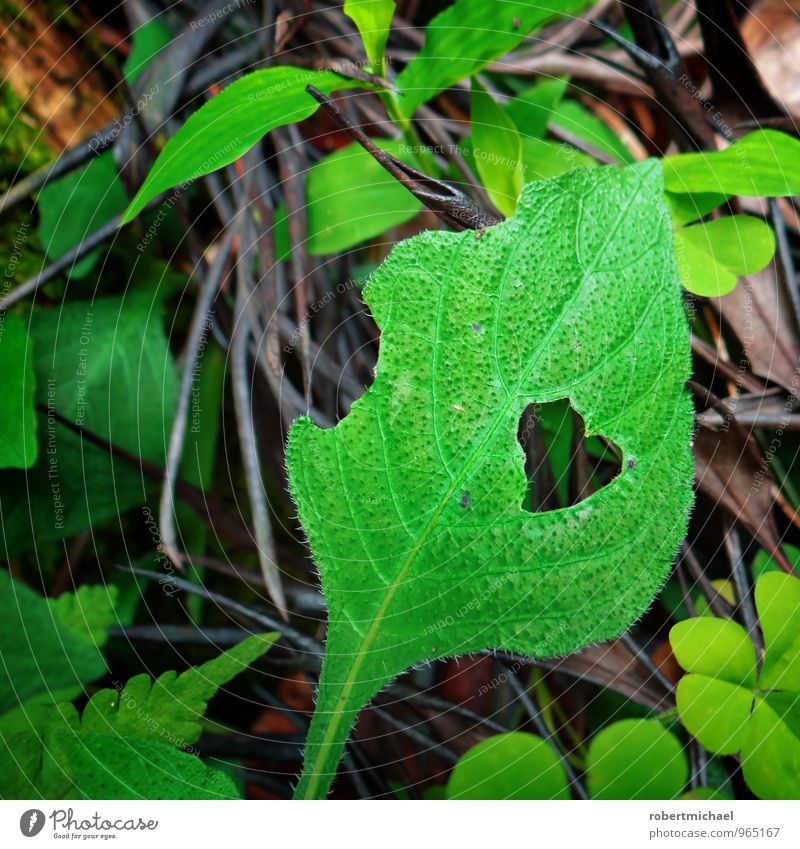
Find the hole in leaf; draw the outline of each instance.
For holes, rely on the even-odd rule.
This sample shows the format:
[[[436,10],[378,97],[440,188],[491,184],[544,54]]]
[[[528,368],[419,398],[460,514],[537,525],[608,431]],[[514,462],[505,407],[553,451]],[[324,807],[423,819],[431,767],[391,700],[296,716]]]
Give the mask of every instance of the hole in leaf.
[[[565,398],[558,401],[529,405],[522,414],[518,429],[518,439],[525,456],[525,471],[528,485],[522,508],[532,512],[545,512],[570,506],[579,503],[609,483],[620,473],[622,452],[614,443],[597,436],[586,438],[584,421]]]

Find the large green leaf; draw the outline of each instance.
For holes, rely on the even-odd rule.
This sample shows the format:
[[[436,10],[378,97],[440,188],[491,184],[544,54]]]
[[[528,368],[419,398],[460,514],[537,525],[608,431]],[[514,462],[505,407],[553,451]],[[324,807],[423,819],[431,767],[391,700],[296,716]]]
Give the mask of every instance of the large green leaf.
[[[719,194],[768,197],[800,194],[800,140],[775,130],[756,130],[722,150],[709,153],[682,154],[665,158],[663,162],[665,186],[669,191],[677,193],[715,193]]]
[[[13,708],[37,695],[67,689],[75,689],[102,676],[107,669],[97,644],[92,643],[90,627],[82,630],[78,621],[68,628],[61,624],[58,615],[48,601],[23,584],[12,579],[5,570],[0,570],[0,714]],[[94,619],[96,615],[95,607],[89,618]]]
[[[35,463],[38,453],[38,443],[36,437],[37,425],[34,408],[35,377],[33,372],[31,346],[26,328],[22,320],[16,315],[2,315],[0,319],[0,360],[4,378],[4,414],[0,437],[0,468],[27,468]]]
[[[536,735],[520,732],[514,732],[490,737],[475,746],[459,759],[448,781],[446,791],[448,799],[495,800],[517,799],[524,800],[570,799],[565,772],[558,755],[548,743]]]
[[[272,129],[305,119],[315,112],[320,104],[305,90],[309,84],[329,95],[334,90],[365,86],[363,82],[349,80],[333,72],[308,70],[287,66],[280,66],[250,73],[231,84],[196,111],[168,141],[156,160],[144,183],[125,212],[122,223],[132,220],[159,192],[217,170],[239,158]]]
[[[361,707],[399,672],[424,660],[499,647],[538,657],[558,655],[619,634],[644,611],[666,577],[692,502],[691,404],[683,386],[689,370],[689,344],[659,163],[649,162],[626,168],[581,169],[525,187],[514,217],[481,233],[426,232],[397,246],[366,286],[365,298],[383,334],[375,382],[335,429],[321,430],[304,416],[292,425],[287,452],[290,487],[322,577],[329,618],[326,653],[298,796],[325,796],[351,726]],[[622,474],[585,501],[568,509],[536,514],[527,512],[524,458],[516,436],[520,418],[529,404],[567,398],[583,417],[588,434],[601,434],[621,448]]]
[[[179,675],[173,671],[166,672],[153,682],[148,674],[139,675],[129,680],[121,690],[105,689],[95,694],[85,708],[82,717],[82,730],[89,733],[108,734],[163,740],[181,748],[197,741],[202,729],[200,720],[205,713],[207,702],[221,687],[270,649],[278,634],[253,635],[215,658],[199,666],[191,668]]]
[[[145,499],[145,479],[139,469],[124,460],[112,460],[105,449],[90,443],[59,422],[50,412],[54,412],[123,449],[156,464],[163,464],[177,389],[177,376],[162,326],[161,303],[143,291],[123,297],[103,299],[92,302],[72,301],[60,308],[33,311],[30,322],[37,401],[41,408],[39,423],[39,460],[30,470],[0,472],[0,517],[4,534],[0,553],[12,554],[33,546],[36,540],[61,539],[108,518]]]
[[[478,72],[495,59],[514,48],[532,31],[561,14],[575,14],[588,4],[587,0],[505,0],[501,2],[487,2],[483,0],[458,0],[443,11],[432,20],[426,29],[424,46],[399,75],[397,81],[401,111],[407,117],[411,117],[418,107],[446,88]]]
[[[58,259],[80,243],[95,230],[124,210],[128,198],[118,176],[112,152],[108,151],[97,157],[88,164],[56,180],[47,183],[36,200],[40,218],[38,234],[42,245],[50,259]],[[69,270],[71,277],[80,278],[89,273],[102,253],[103,248],[97,248],[77,261]]]
[[[316,256],[345,251],[413,218],[422,208],[422,203],[384,169],[361,145],[354,143],[328,156],[310,169],[307,180],[307,251]],[[380,147],[408,164],[413,164],[413,155],[404,143],[387,139],[375,139]]]
[[[587,757],[586,766],[588,790],[593,799],[675,799],[681,794],[688,779],[688,763],[682,746],[678,739],[655,720],[629,719],[613,723],[600,731],[592,740]]]

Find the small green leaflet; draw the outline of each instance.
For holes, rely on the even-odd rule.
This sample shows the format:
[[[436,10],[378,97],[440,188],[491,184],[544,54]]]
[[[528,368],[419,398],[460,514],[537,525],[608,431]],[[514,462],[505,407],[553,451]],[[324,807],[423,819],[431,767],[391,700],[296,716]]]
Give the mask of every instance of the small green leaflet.
[[[44,698],[24,704],[0,716],[0,772],[5,782],[2,795],[7,798],[28,798],[34,795],[46,798],[236,798],[238,794],[228,777],[204,765],[198,758],[178,750],[197,741],[208,700],[225,684],[270,649],[278,634],[253,635],[210,661],[181,673],[165,672],[153,683],[147,674],[137,676],[118,689],[102,689],[94,694],[80,717],[73,704],[54,704]]]
[[[380,75],[384,73],[383,61],[385,48],[389,33],[389,29],[395,8],[395,0],[345,0],[343,10],[345,15],[351,18],[359,30],[372,73]]]
[[[305,119],[315,112],[319,104],[305,89],[310,84],[326,94],[338,90],[364,86],[363,82],[350,80],[330,71],[307,70],[289,66],[278,66],[251,73],[232,83],[191,115],[182,127],[170,138],[157,158],[144,183],[125,212],[121,224],[131,221],[160,192],[217,170],[239,158],[272,129]]]
[[[662,800],[680,797],[688,780],[689,772],[687,759],[681,742],[656,720],[638,719],[627,719],[612,724],[603,729],[592,739],[586,761],[588,791],[592,799],[614,799],[618,800],[641,799]]]
[[[325,797],[357,712],[383,687],[406,668],[427,660],[498,647],[537,657],[557,656],[620,633],[645,610],[667,575],[692,503],[691,403],[683,385],[689,374],[689,341],[659,163],[652,161],[624,168],[581,169],[525,187],[513,217],[483,232],[427,232],[399,244],[370,279],[364,296],[383,335],[374,383],[335,429],[321,430],[304,416],[291,426],[287,451],[290,488],[320,572],[330,619],[316,710],[308,736],[304,771],[295,795],[302,798]],[[602,435],[622,449],[622,474],[585,501],[563,510],[531,515],[522,505],[527,495],[523,453],[516,437],[519,421],[527,405],[567,398],[585,420],[587,435]]]
[[[781,132],[770,130],[756,130],[720,151],[677,155],[663,159],[665,187],[672,193],[715,193],[719,194],[766,197],[800,195],[800,140]]]
[[[410,118],[419,106],[454,84],[475,74],[499,57],[513,49],[531,33],[559,15],[575,14],[588,5],[587,0],[506,0],[502,2],[487,2],[483,0],[457,0],[454,4],[445,9],[432,20],[426,29],[424,46],[397,77],[400,110],[406,118]]]
[[[105,689],[95,694],[84,709],[81,724],[84,732],[108,734],[165,740],[183,748],[198,740],[202,729],[200,721],[205,712],[207,703],[217,690],[268,651],[278,634],[253,635],[215,658],[199,666],[190,668],[179,675],[173,671],[165,672],[154,681],[145,673],[129,680],[121,690]]]
[[[591,799],[648,799],[659,800],[681,798],[688,779],[688,762],[681,742],[657,720],[627,719],[605,726],[591,741],[585,762],[585,782]],[[566,772],[554,745],[535,735],[523,732],[513,732],[490,737],[473,747],[457,763],[445,788],[448,799],[570,799]]]
[[[470,749],[457,763],[449,779],[446,790],[447,799],[497,800],[570,799],[565,772],[558,755],[550,745],[538,736],[522,732],[511,732],[490,737]]]
[[[722,755],[740,752],[744,777],[751,790],[762,799],[796,799],[800,793],[800,630],[800,580],[790,575],[767,571],[756,581],[755,600],[765,645],[762,669],[758,672],[754,645],[742,627],[733,621],[707,617],[694,618],[678,623],[669,633],[674,655],[687,673],[678,684],[677,707],[682,723],[709,751]]]
[[[771,227],[759,218],[745,215],[734,215],[679,228],[675,234],[679,270],[684,287],[695,294],[709,297],[725,295],[736,286],[738,275],[751,274],[761,270],[771,261],[776,247],[775,237]]]
[[[36,415],[34,405],[35,378],[33,370],[31,345],[25,325],[21,317],[11,314],[0,316],[0,362],[3,366],[4,382],[4,420],[0,435],[0,468],[28,468],[36,462],[38,451]]]

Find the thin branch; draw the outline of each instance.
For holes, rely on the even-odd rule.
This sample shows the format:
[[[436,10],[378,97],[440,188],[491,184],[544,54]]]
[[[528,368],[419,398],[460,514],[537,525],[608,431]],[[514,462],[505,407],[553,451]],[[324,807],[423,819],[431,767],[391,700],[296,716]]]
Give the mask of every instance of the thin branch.
[[[267,592],[275,603],[282,618],[288,620],[286,601],[281,582],[270,521],[269,510],[263,483],[257,445],[248,372],[248,342],[252,331],[250,270],[251,252],[249,246],[250,228],[246,226],[250,220],[245,211],[241,210],[242,220],[237,267],[237,293],[233,328],[230,349],[232,384],[237,426],[260,564]]]
[[[182,457],[192,393],[195,380],[195,369],[201,355],[208,326],[208,316],[222,280],[236,233],[231,228],[224,237],[202,285],[190,326],[186,347],[186,356],[167,454],[159,511],[159,527],[164,551],[177,568],[183,569],[183,555],[178,545],[175,521],[175,486]]]

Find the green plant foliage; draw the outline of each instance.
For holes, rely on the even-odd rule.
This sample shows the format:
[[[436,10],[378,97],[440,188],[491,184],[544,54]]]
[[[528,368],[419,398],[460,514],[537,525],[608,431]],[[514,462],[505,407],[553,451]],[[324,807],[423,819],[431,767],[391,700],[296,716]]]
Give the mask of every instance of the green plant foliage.
[[[600,731],[591,742],[586,761],[587,783],[590,796],[594,799],[673,799],[681,796],[688,779],[688,764],[681,742],[656,720],[628,719],[613,724]]]
[[[132,220],[160,192],[217,170],[239,158],[272,129],[303,120],[315,112],[319,104],[305,89],[310,84],[327,94],[337,90],[366,86],[363,82],[350,80],[330,71],[306,70],[289,66],[278,66],[251,73],[232,83],[191,115],[179,130],[169,139],[156,160],[144,183],[125,212],[122,223]]]
[[[611,129],[578,101],[570,99],[560,101],[553,107],[553,113],[549,119],[553,124],[587,142],[593,147],[608,154],[621,163],[630,164],[634,163],[634,158],[630,152]]]
[[[513,213],[523,184],[523,171],[521,139],[516,126],[477,79],[473,79],[471,102],[471,135],[474,148],[474,160],[483,185],[496,208],[506,217]]]
[[[318,256],[347,250],[412,219],[422,209],[422,204],[378,163],[365,149],[355,142],[328,156],[310,169],[306,183],[307,205],[307,249],[309,254]],[[413,164],[413,156],[403,142],[387,139],[374,139],[381,148],[408,164]]]
[[[157,18],[153,18],[135,29],[132,35],[132,48],[123,66],[123,73],[128,86],[133,86],[152,59],[173,39],[168,27]]]
[[[97,644],[92,639],[97,622],[110,618],[112,598],[107,594],[103,600],[87,586],[80,598],[90,604],[85,613],[87,626],[81,633],[79,621],[64,627],[60,614],[69,606],[77,604],[78,599],[70,594],[55,603],[50,603],[25,585],[11,578],[5,570],[0,570],[0,656],[4,661],[0,665],[0,713],[10,710],[19,704],[36,696],[54,691],[73,690],[102,676],[107,670]]]
[[[237,799],[239,794],[231,778],[221,771],[208,767],[197,757],[180,751],[165,743],[152,740],[141,740],[134,737],[120,738],[107,735],[83,734],[79,737],[54,737],[52,742],[59,764],[65,765],[79,794],[76,798],[117,800],[150,799],[190,800]]]
[[[0,432],[0,468],[28,468],[34,464],[38,456],[37,425],[34,407],[35,378],[33,373],[31,345],[25,325],[17,315],[3,315],[0,319],[0,360],[3,364],[5,412],[3,426]]]
[[[38,236],[50,260],[58,259],[80,243],[93,232],[125,209],[127,197],[117,173],[112,152],[108,151],[93,159],[87,165],[45,185],[37,199],[39,218]],[[103,248],[97,248],[77,261],[69,270],[70,277],[78,279],[84,277],[92,270],[102,253]]]
[[[556,108],[563,98],[568,82],[567,78],[553,78],[542,80],[531,87],[521,92],[510,100],[505,108],[508,115],[514,122],[523,138],[538,139],[544,139],[547,131],[548,122],[554,118]]]
[[[522,732],[512,732],[491,737],[471,748],[456,764],[446,787],[446,798],[464,800],[542,800],[570,798],[565,771],[558,755],[546,741],[535,735]]]
[[[112,460],[106,449],[89,443],[50,415],[52,410],[83,428],[148,461],[162,464],[176,397],[178,380],[162,325],[160,301],[143,290],[124,297],[100,299],[92,302],[72,301],[56,309],[34,311],[29,318],[37,401],[41,408],[39,426],[39,459],[29,471],[5,471],[0,474],[0,509],[4,528],[3,547],[8,555],[33,547],[35,541],[60,539],[87,528],[144,500],[144,480],[139,469],[122,459]]]
[[[200,720],[205,712],[208,700],[226,683],[268,651],[278,634],[253,635],[216,658],[196,667],[192,667],[179,675],[173,671],[165,672],[154,681],[145,673],[129,680],[121,690],[105,689],[95,694],[84,709],[82,717],[82,730],[86,732],[166,740],[179,747],[184,747],[198,740],[202,729]]]
[[[765,646],[763,664],[758,681],[754,646],[742,628],[734,622],[708,618],[688,620],[673,626],[670,637],[675,656],[687,673],[680,681],[677,692],[677,706],[680,717],[687,730],[712,752],[724,755],[740,751],[744,777],[751,790],[762,798],[796,799],[800,791],[800,639],[800,580],[782,573],[768,572],[757,580],[755,595]]]
[[[684,288],[696,294],[706,296],[720,296],[726,294],[735,287],[738,276],[756,272],[768,265],[775,252],[775,237],[771,227],[759,218],[745,215],[733,215],[678,229],[675,235],[679,270]]]
[[[52,699],[26,702],[0,715],[0,775],[4,776],[3,798],[237,798],[237,793],[231,779],[180,750],[198,739],[208,700],[226,683],[271,648],[278,634],[254,635],[210,661],[179,674],[167,671],[154,682],[146,675],[136,676],[119,689],[102,689],[93,696],[80,716],[72,704],[54,704]],[[47,604],[28,590],[42,606]]]
[[[728,195],[716,193],[677,193],[666,190],[665,195],[676,228],[702,218],[725,203],[729,199]]]
[[[207,766],[195,756],[181,751],[164,742],[149,739],[80,733],[74,709],[67,705],[58,710],[51,708],[45,725],[3,736],[0,745],[0,772],[3,776],[2,798],[11,799],[41,798],[46,799],[194,799],[239,798],[236,789],[228,775]]]
[[[395,8],[395,0],[345,0],[343,10],[345,15],[351,18],[358,28],[372,72],[379,75],[384,73],[384,53],[391,23]]]
[[[532,2],[519,2],[515,0],[488,3],[483,0],[458,0],[436,16],[427,27],[424,46],[397,77],[400,110],[404,116],[411,117],[419,106],[454,84],[475,74],[494,60],[514,48],[530,33],[561,14],[575,14],[589,4],[584,0],[536,0]]]
[[[108,637],[108,630],[119,621],[117,606],[118,591],[114,585],[82,585],[74,592],[65,592],[56,598],[47,600],[54,620],[64,629],[70,632],[91,646],[99,648],[106,644]]]
[[[593,158],[568,145],[552,141],[528,138],[522,138],[521,143],[524,176],[526,182],[530,182],[557,176],[579,167],[597,167],[597,162]]]
[[[329,613],[327,644],[316,711],[309,734],[298,796],[324,797],[356,714],[382,686],[415,662],[490,648],[503,648],[538,657],[558,655],[621,633],[647,606],[667,574],[692,502],[691,403],[682,385],[688,374],[688,337],[658,162],[624,168],[581,169],[526,187],[514,217],[481,233],[426,232],[397,246],[366,286],[365,298],[383,334],[375,382],[335,428],[321,431],[305,416],[292,425],[287,452],[290,487],[320,571]],[[515,435],[525,407],[567,397],[584,419],[588,435],[600,433],[620,447],[624,457],[620,476],[585,501],[562,511],[532,514],[522,507],[526,492],[523,456]]]
[[[800,194],[800,140],[775,130],[756,130],[724,149],[716,152],[683,154],[665,158],[663,162],[665,187],[673,193],[714,193],[728,195],[771,197]]]

